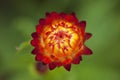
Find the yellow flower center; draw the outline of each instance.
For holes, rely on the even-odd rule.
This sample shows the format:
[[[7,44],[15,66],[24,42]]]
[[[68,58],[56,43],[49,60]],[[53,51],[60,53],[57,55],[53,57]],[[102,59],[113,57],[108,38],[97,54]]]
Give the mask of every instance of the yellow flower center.
[[[83,43],[83,39],[80,32],[80,28],[73,23],[71,23],[61,20],[58,21],[55,21],[51,24],[53,25],[46,25],[44,28],[42,34],[41,32],[40,40],[40,44],[44,49],[44,54],[45,52],[44,56],[46,56],[50,58],[51,60],[55,60],[52,58],[54,58],[59,61],[63,61],[67,58],[69,58],[71,61],[73,57],[79,52],[82,45],[81,44]]]

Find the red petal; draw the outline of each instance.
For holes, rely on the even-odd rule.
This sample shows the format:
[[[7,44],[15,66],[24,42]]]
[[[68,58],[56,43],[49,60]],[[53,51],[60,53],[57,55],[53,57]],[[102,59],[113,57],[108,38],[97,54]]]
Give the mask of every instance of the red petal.
[[[49,64],[49,69],[52,70],[56,68],[57,64],[53,62]]]
[[[47,64],[49,64],[51,61],[51,59],[46,56],[43,56],[43,57],[42,61]]]
[[[70,14],[75,17],[75,13],[73,12]]]
[[[85,39],[83,40],[87,40],[93,35],[91,33],[86,33],[85,35]]]
[[[45,19],[41,18],[39,21],[40,25],[44,25],[45,23]]]
[[[85,31],[86,23],[86,21],[81,21],[79,24],[82,30]]]
[[[92,50],[85,46],[84,47],[83,54],[88,55],[92,54]]]
[[[37,51],[39,51],[36,47],[32,52],[32,54],[38,54],[39,52]]]
[[[56,63],[58,67],[62,66],[62,63],[60,62],[56,62]]]
[[[64,18],[66,14],[63,12],[61,12],[60,15],[63,19]]]
[[[34,38],[37,38],[38,36],[39,35],[35,32],[30,35]]]
[[[55,12],[51,12],[50,16],[51,14],[51,18],[56,19],[60,18],[59,17],[59,14]]]
[[[79,23],[81,28],[82,26],[85,30],[86,25],[86,21],[79,21],[81,22]]]
[[[48,12],[46,12],[46,17],[49,17],[50,15],[50,13]]]
[[[71,63],[72,60],[70,59],[65,59],[67,60],[63,61],[64,66],[65,65]]]
[[[37,33],[41,33],[43,29],[44,25],[37,25],[36,27],[36,31]]]
[[[47,12],[46,15],[46,24],[49,25],[51,24],[54,19],[51,14]]]
[[[64,65],[64,68],[68,71],[70,71],[71,67],[71,64],[66,64],[68,65]]]
[[[33,39],[32,41],[31,39],[31,44],[34,46],[38,46],[39,40],[37,39]]]
[[[82,56],[78,57],[80,58],[80,61],[82,61]]]
[[[46,19],[46,23],[47,25],[51,25],[51,24],[54,19],[51,17],[50,17]]]
[[[81,55],[80,57],[75,58],[72,63],[75,64],[79,64],[82,59]]]
[[[85,33],[86,21],[81,21],[79,24],[79,25],[81,29],[81,33],[84,37]]]
[[[43,58],[44,57],[40,54],[37,54],[35,58],[36,61],[41,61]]]
[[[67,21],[72,22],[78,23],[78,21],[76,17],[71,15],[67,15],[64,17]]]

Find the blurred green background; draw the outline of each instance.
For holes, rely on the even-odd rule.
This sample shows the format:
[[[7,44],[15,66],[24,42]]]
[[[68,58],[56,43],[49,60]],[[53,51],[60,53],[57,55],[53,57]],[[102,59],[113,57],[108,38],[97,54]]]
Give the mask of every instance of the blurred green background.
[[[115,80],[120,80],[120,0],[0,0],[0,80],[64,80]],[[38,20],[45,17],[45,13],[48,12],[52,12],[52,11],[69,13],[74,12],[75,12],[79,20],[86,20],[87,22],[86,32],[91,32],[93,35],[91,39],[86,42],[86,45],[90,47],[93,51],[94,54],[90,56],[83,56],[83,61],[78,65],[72,65],[72,68],[70,72],[67,72],[63,67],[57,68],[56,69],[52,71],[48,71],[45,75],[41,75],[36,72],[34,65],[35,64],[34,55],[31,55],[31,50],[34,48],[30,46],[29,41],[31,38],[31,33],[35,31],[35,27],[38,23]]]

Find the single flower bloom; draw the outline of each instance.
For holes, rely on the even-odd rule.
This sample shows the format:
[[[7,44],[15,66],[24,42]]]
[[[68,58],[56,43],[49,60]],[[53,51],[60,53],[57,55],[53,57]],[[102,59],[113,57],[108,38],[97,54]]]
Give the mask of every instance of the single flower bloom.
[[[68,14],[62,13],[53,12],[49,13],[46,13],[46,17],[44,20],[44,18],[39,20],[39,24],[36,27],[36,32],[32,33],[33,40],[32,38],[31,43],[31,45],[34,46],[34,50],[31,52],[36,56],[35,60],[44,63],[46,65],[48,65],[50,70],[52,70],[56,68],[57,67],[64,66],[65,69],[69,71],[70,71],[72,62],[74,64],[79,64],[82,59],[82,55],[88,55],[92,54],[92,52],[89,48],[84,45],[85,41],[89,39],[91,37],[91,33],[86,33],[85,30],[86,25],[86,21],[81,21],[79,22],[74,13]]]

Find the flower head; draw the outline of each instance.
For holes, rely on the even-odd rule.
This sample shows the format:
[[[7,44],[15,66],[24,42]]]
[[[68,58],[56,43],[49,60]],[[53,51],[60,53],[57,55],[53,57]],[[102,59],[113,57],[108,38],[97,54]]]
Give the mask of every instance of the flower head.
[[[85,21],[81,21],[79,22],[74,13],[69,14],[61,13],[60,14],[55,12],[50,12],[52,13],[46,13],[46,17],[45,19],[41,19],[40,18],[39,23],[36,27],[36,32],[32,33],[33,40],[31,40],[31,44],[34,46],[34,50],[31,52],[36,55],[36,61],[39,61],[49,66],[49,69],[52,70],[57,67],[62,66],[67,70],[70,71],[71,67],[71,64],[79,64],[82,59],[82,55],[84,54],[87,55],[92,54],[92,52],[89,48],[84,45],[85,41],[89,39],[91,37],[91,33],[86,33],[85,31],[86,23]]]

